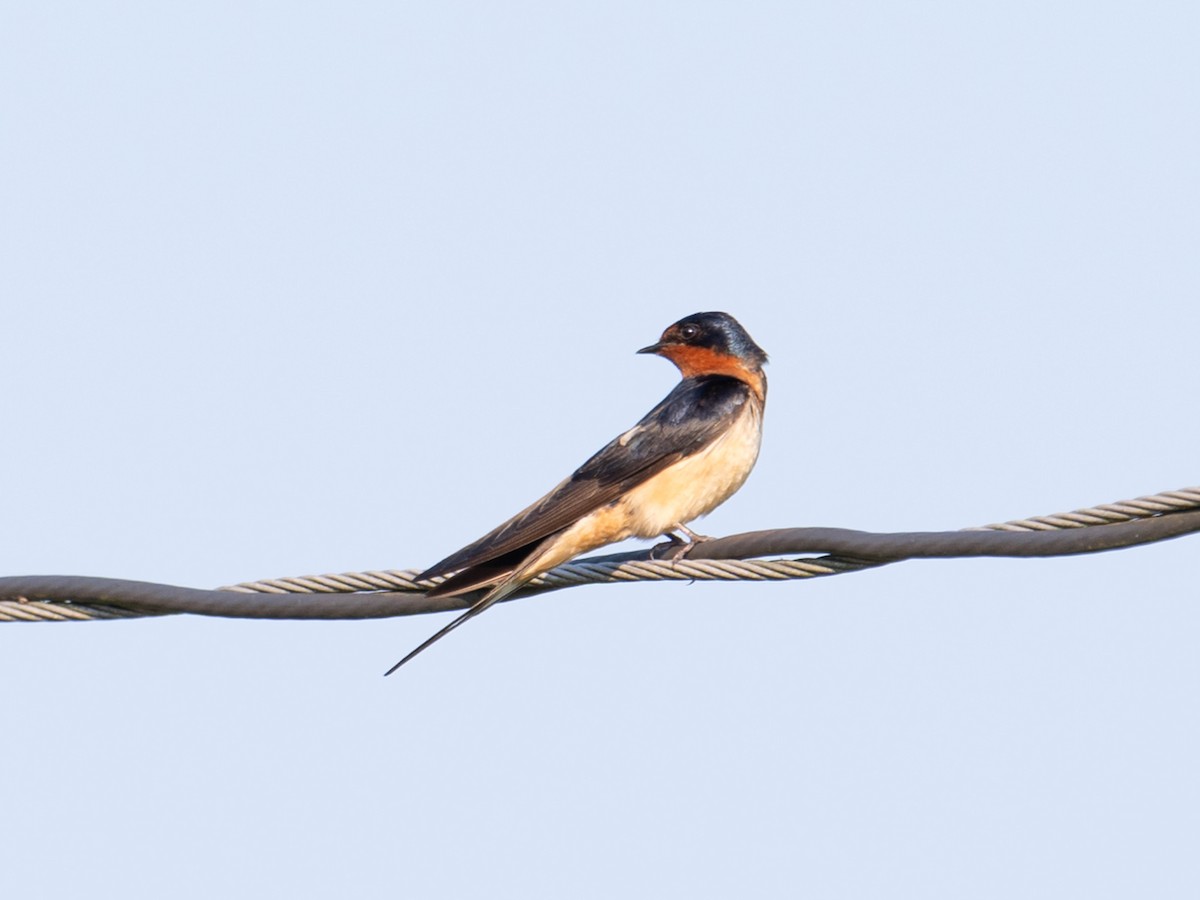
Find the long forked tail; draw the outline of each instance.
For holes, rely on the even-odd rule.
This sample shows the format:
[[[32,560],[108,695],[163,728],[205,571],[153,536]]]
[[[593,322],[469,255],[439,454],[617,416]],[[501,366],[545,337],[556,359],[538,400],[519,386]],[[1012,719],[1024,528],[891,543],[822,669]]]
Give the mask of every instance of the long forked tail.
[[[385,677],[390,675],[429,647],[470,619],[478,615],[500,600],[522,587],[525,582],[510,578],[498,584],[467,610],[422,643],[384,673]]]

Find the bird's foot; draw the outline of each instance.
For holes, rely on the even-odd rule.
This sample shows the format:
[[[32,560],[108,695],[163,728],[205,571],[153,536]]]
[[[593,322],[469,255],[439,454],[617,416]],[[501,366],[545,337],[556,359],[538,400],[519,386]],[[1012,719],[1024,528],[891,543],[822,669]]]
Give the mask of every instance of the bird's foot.
[[[673,531],[664,533],[668,541],[657,545],[651,549],[651,558],[676,561],[685,557],[689,554],[696,544],[713,539],[711,537],[697,534],[683,525],[677,525]],[[673,532],[680,531],[685,535],[686,540]]]

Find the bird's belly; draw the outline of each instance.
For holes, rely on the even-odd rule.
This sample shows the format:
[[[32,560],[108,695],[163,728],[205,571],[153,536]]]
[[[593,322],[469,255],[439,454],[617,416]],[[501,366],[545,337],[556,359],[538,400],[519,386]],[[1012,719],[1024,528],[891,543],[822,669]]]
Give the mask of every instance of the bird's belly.
[[[632,536],[648,538],[656,537],[709,512],[738,490],[745,481],[756,462],[761,441],[761,405],[751,402],[726,432],[705,449],[676,463],[629,491],[621,498],[586,515],[546,544],[515,573],[513,582],[520,582],[583,553]]]
[[[750,402],[728,430],[704,450],[678,462],[627,493],[622,502],[628,516],[628,536],[654,537],[706,514],[722,503],[742,486],[756,462],[761,442],[761,408]]]

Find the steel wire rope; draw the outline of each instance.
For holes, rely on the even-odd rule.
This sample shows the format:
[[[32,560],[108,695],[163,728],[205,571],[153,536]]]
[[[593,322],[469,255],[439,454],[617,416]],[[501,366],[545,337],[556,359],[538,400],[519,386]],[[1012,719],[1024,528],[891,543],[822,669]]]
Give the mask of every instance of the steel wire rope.
[[[1200,531],[1200,487],[1191,487],[1078,510],[947,532],[874,533],[837,528],[784,528],[715,538],[696,544],[686,558],[675,561],[651,558],[652,550],[592,557],[565,564],[542,575],[509,599],[586,584],[658,580],[774,581],[822,577],[913,559],[977,557],[1048,557],[1098,552],[1141,545]],[[208,590],[128,580],[80,576],[0,576],[0,622],[71,621],[124,618],[185,613],[240,618],[307,619],[354,619],[377,618],[466,609],[475,595],[428,600],[423,593],[431,584],[414,581],[415,570],[388,570],[270,579]],[[755,559],[771,554],[825,554],[809,558]]]

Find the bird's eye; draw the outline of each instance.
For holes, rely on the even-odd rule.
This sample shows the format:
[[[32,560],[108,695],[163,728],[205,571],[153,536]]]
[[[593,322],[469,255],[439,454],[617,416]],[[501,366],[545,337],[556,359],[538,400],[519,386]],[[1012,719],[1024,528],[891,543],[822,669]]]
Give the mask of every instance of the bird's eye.
[[[699,336],[701,328],[694,324],[689,323],[681,326],[680,329],[680,336],[686,340],[692,340]]]

